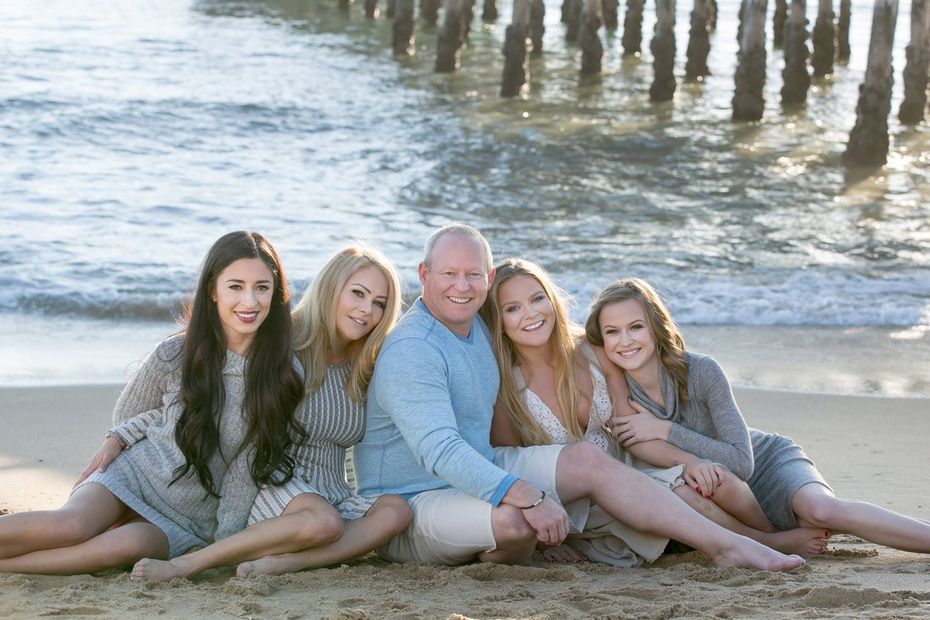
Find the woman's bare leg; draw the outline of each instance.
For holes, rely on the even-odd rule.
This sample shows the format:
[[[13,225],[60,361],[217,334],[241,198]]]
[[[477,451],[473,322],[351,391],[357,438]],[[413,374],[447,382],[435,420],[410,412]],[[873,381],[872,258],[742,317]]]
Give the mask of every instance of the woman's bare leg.
[[[794,568],[804,565],[804,560],[799,556],[783,554],[762,544],[725,529],[698,514],[667,488],[659,485],[645,475],[617,461],[589,442],[582,441],[566,446],[559,455],[556,474],[557,491],[565,504],[581,497],[589,497],[615,518],[631,527],[677,540],[704,552],[717,564],[776,571]]]
[[[0,560],[0,572],[12,572],[63,575],[91,573],[113,568],[128,566],[145,556],[168,557],[168,539],[159,528],[144,520],[139,519],[100,534],[73,546],[35,551],[13,558]]]
[[[894,512],[867,502],[837,498],[830,490],[820,484],[812,483],[804,486],[796,493],[792,501],[792,507],[800,524],[828,529],[832,531],[849,533],[869,541],[906,551],[924,553],[930,553],[930,523]]]
[[[75,490],[61,508],[54,510],[14,513],[0,517],[0,558],[12,558],[40,550],[74,546],[104,532],[128,512],[128,508],[101,484],[89,483]]]
[[[330,565],[362,555],[388,542],[392,537],[405,529],[412,518],[412,512],[405,500],[396,495],[380,496],[363,518],[346,522],[343,536],[332,543],[296,552],[265,556],[257,560],[241,564],[237,569],[237,577],[245,578],[253,574],[267,574],[274,575]]]
[[[343,522],[335,508],[319,495],[306,493],[293,498],[279,517],[262,521],[236,534],[193,552],[165,561],[148,558],[138,561],[133,568],[131,576],[132,580],[164,581],[177,577],[190,577],[210,568],[232,564],[261,557],[270,554],[286,553],[330,543],[339,539],[343,532]]]
[[[777,531],[766,516],[747,483],[734,475],[728,470],[724,469],[722,480],[712,496],[712,501],[741,522],[756,530],[764,532],[773,532]]]
[[[784,553],[806,556],[823,554],[828,542],[825,530],[812,528],[798,528],[783,532],[764,532],[747,525],[722,508],[719,504],[702,496],[687,485],[681,485],[673,491],[696,511],[720,526]],[[715,492],[714,499],[718,496]]]

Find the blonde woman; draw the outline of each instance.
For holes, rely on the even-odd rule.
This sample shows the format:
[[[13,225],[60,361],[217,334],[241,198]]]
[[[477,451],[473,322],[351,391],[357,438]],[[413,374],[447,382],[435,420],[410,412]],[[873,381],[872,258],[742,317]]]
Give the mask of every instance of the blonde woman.
[[[501,384],[491,440],[499,445],[536,445],[587,440],[646,473],[675,492],[700,513],[727,528],[787,553],[818,553],[823,550],[822,531],[777,532],[766,521],[746,484],[733,477],[712,496],[695,490],[684,467],[702,468],[701,460],[677,453],[678,459],[658,464],[634,459],[615,443],[605,426],[610,420],[613,407],[601,366],[608,363],[601,350],[589,346],[580,327],[571,323],[557,287],[539,265],[520,259],[507,259],[497,265],[496,276],[484,308],[501,371]],[[596,506],[591,506],[581,533],[567,538],[568,547],[543,550],[545,559],[560,561],[580,561],[586,558],[627,566],[656,559],[668,541],[624,529]],[[626,391],[614,397],[626,400]]]
[[[345,460],[347,450],[363,436],[365,395],[380,345],[396,320],[400,305],[400,284],[392,264],[377,251],[351,245],[331,256],[293,312],[296,353],[305,372],[305,398],[297,414],[306,438],[293,445],[294,476],[282,486],[267,485],[260,490],[249,516],[249,527],[236,536],[167,562],[148,559],[138,562],[131,573],[135,579],[162,580],[196,574],[208,568],[238,563],[237,575],[278,574],[327,565],[359,556],[381,545],[406,527],[412,515],[405,499],[394,495],[375,497],[354,495],[346,481]]]

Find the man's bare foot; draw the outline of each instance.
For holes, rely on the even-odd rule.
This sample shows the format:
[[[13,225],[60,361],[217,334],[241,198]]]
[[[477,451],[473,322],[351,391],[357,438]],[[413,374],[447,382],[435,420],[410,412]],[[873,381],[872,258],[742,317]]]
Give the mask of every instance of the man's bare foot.
[[[760,541],[769,546],[783,553],[805,556],[822,555],[825,551],[829,542],[829,531],[817,528],[796,528],[791,530],[765,534]]]
[[[797,555],[787,555],[748,538],[738,535],[735,540],[716,555],[712,556],[715,563],[719,566],[731,566],[770,571],[785,571],[800,567],[806,563],[804,559]]]
[[[167,581],[173,578],[186,576],[182,570],[170,561],[165,561],[149,558],[145,558],[136,562],[130,574],[130,580],[135,581],[153,581],[158,582]]]
[[[286,555],[278,556],[269,555],[253,561],[244,562],[238,565],[236,572],[236,576],[241,579],[245,579],[254,574],[271,575],[279,575],[300,570],[303,568],[286,558]]]

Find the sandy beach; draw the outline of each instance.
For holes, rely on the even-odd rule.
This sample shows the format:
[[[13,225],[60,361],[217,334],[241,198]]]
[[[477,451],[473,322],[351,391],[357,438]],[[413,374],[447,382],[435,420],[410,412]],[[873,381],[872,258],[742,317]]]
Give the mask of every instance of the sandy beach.
[[[666,556],[648,568],[623,570],[590,563],[576,566],[547,565],[537,557],[529,565],[516,567],[475,565],[453,568],[419,565],[391,565],[371,557],[333,568],[280,577],[237,580],[230,569],[214,569],[195,579],[158,584],[132,584],[124,571],[73,577],[0,575],[0,617],[208,617],[319,618],[410,617],[445,618],[457,613],[467,617],[575,618],[608,615],[616,617],[770,617],[804,615],[810,617],[925,617],[930,611],[930,557],[891,550],[842,535],[834,537],[829,554],[811,559],[806,567],[786,574],[761,573],[732,568],[719,569],[698,553]],[[923,398],[889,398],[811,394],[738,388],[737,400],[751,425],[793,436],[805,447],[841,496],[864,499],[925,519],[930,518],[930,474],[926,466],[926,437],[930,436],[930,400]],[[0,436],[0,508],[16,512],[57,507],[66,496],[71,484],[101,440],[120,385],[1,388],[3,432]]]

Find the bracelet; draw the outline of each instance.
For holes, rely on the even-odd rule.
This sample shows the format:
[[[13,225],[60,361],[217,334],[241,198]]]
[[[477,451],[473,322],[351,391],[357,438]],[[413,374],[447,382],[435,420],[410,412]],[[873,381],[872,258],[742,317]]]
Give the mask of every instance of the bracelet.
[[[112,431],[108,431],[105,436],[105,440],[106,439],[112,438],[116,440],[122,450],[125,450],[128,446],[127,442],[119,435]]]
[[[541,489],[541,496],[530,505],[521,507],[517,507],[518,509],[523,510],[527,510],[535,508],[539,506],[543,502],[546,497],[546,492]]]

